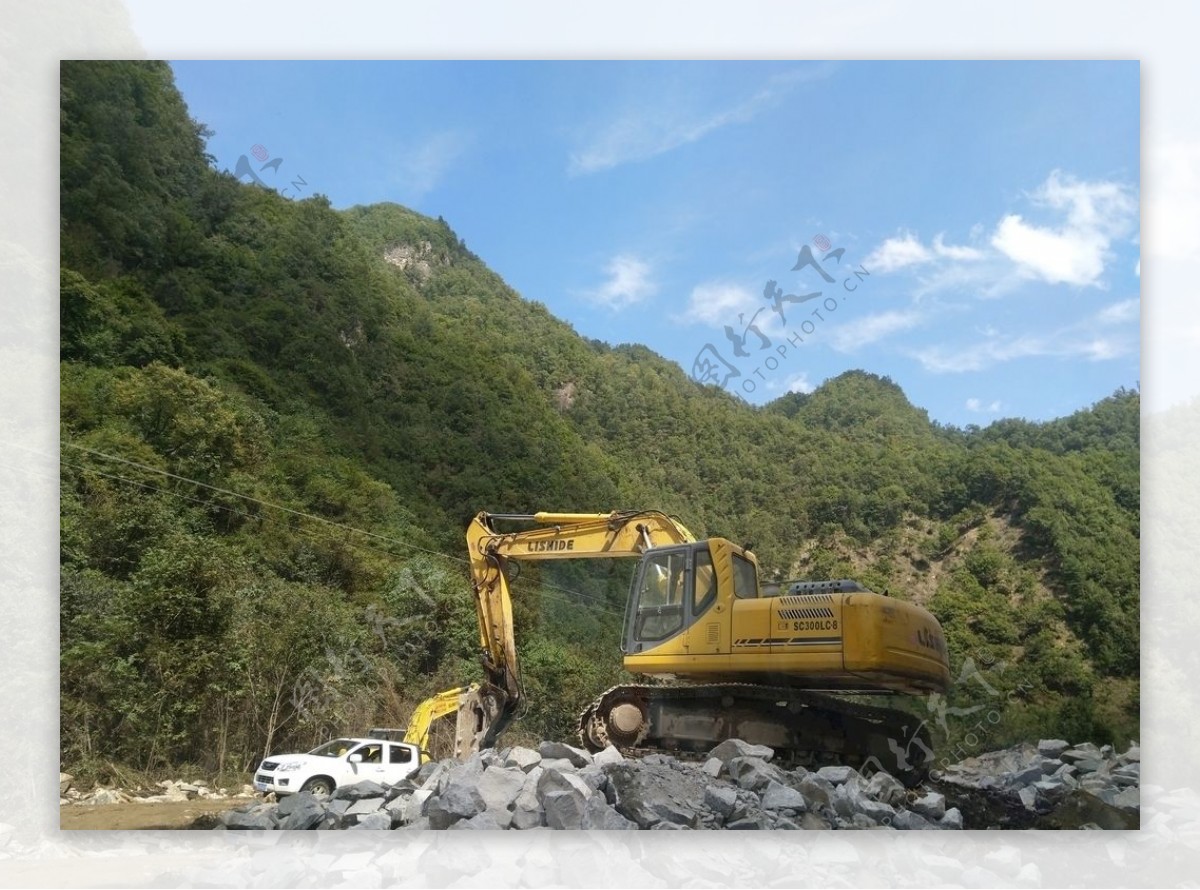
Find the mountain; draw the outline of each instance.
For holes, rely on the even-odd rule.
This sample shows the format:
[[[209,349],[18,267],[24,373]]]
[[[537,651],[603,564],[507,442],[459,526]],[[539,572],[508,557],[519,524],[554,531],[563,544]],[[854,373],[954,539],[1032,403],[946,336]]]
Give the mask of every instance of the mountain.
[[[1139,393],[1124,390],[1073,416],[1042,424],[1003,420],[983,430],[939,427],[890,380],[856,370],[758,409],[713,386],[702,386],[646,347],[593,342],[510,288],[443,222],[388,203],[337,211],[322,196],[296,202],[214,170],[165,63],[64,62],[62,69],[62,513],[61,664],[63,757],[77,774],[115,763],[149,769],[194,762],[220,772],[244,770],[268,749],[308,744],[352,726],[399,725],[423,695],[476,677],[477,630],[463,563],[463,529],[473,513],[658,508],[679,515],[694,532],[753,541],[764,569],[778,578],[851,576],[929,606],[944,624],[960,683],[948,702],[912,702],[948,744],[965,739],[980,702],[999,707],[987,743],[994,748],[1032,734],[1124,742],[1138,734]],[[529,709],[514,731],[538,738],[570,733],[576,708],[621,675],[618,640],[630,565],[565,563],[527,570],[516,600]]]

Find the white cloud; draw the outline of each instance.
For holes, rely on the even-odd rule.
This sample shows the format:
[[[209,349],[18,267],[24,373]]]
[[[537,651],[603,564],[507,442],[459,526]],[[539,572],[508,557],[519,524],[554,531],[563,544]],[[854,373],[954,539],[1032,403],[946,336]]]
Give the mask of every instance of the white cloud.
[[[933,246],[933,252],[938,256],[960,261],[973,261],[980,260],[985,257],[985,253],[977,248],[964,245],[945,245],[943,233],[934,237]]]
[[[1107,306],[1097,314],[1096,319],[1102,324],[1118,324],[1140,319],[1140,300],[1136,297]]]
[[[813,392],[815,387],[808,379],[807,372],[803,372],[791,378],[786,382],[785,389],[787,393],[800,393],[807,394]]]
[[[696,141],[728,125],[746,123],[777,104],[796,84],[828,77],[834,69],[832,65],[823,64],[799,68],[773,76],[757,91],[736,104],[722,109],[699,111],[686,108],[689,98],[667,93],[650,98],[643,104],[605,124],[589,127],[596,134],[588,145],[570,154],[568,170],[572,176],[593,173],[631,162],[643,161]]]
[[[681,321],[696,322],[715,327],[730,325],[737,320],[739,313],[752,315],[755,310],[756,297],[747,289],[738,285],[722,282],[710,282],[695,286],[690,296],[688,307]]]
[[[966,400],[966,406],[967,410],[977,413],[998,413],[1001,409],[1001,401],[995,400],[985,406],[980,399],[972,397]]]
[[[649,264],[631,255],[622,254],[613,257],[604,268],[608,278],[603,284],[587,293],[590,298],[613,309],[621,309],[655,294],[658,285],[652,280],[652,271]]]
[[[992,245],[1016,264],[1021,274],[1053,283],[1063,283],[1081,286],[1099,286],[1107,261],[1111,258],[1110,247],[1113,240],[1129,233],[1138,208],[1127,187],[1112,181],[1083,182],[1054,170],[1045,182],[1031,197],[1035,204],[1065,213],[1066,218],[1057,228],[1030,224],[1020,214],[1010,214],[1001,219],[991,240]]]
[[[391,159],[391,180],[400,186],[408,200],[418,200],[433,190],[440,182],[449,169],[464,155],[471,143],[471,136],[459,131],[444,131],[430,135],[418,143],[403,149]]]
[[[897,332],[909,329],[919,324],[922,320],[920,314],[914,311],[889,311],[881,313],[871,314],[838,326],[832,333],[831,346],[837,351],[845,353],[854,352],[860,347],[879,341]]]
[[[887,239],[872,252],[862,264],[872,272],[877,270],[886,273],[911,266],[924,264],[932,260],[933,254],[912,233],[905,233],[898,237]]]
[[[957,348],[932,347],[912,353],[926,370],[937,373],[958,373],[983,370],[994,365],[1018,359],[1038,357],[1083,358],[1094,361],[1106,360],[1130,354],[1136,345],[1127,338],[1108,338],[1084,335],[1070,331],[1061,331],[1048,335],[1024,335],[1008,338],[996,337]]]

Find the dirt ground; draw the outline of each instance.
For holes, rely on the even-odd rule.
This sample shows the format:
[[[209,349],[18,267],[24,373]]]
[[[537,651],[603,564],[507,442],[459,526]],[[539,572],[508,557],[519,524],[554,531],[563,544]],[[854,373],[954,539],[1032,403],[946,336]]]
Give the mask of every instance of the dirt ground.
[[[65,805],[60,807],[60,828],[64,830],[102,830],[211,828],[222,811],[252,803],[252,798],[230,798],[214,800],[198,799],[178,802],[130,803],[95,805]]]

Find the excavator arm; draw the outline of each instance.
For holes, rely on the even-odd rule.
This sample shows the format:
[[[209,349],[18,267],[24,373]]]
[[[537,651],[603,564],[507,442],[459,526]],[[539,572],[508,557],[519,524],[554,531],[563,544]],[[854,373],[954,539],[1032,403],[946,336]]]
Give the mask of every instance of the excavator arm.
[[[556,513],[514,514],[479,513],[467,528],[467,538],[472,584],[478,613],[484,682],[466,696],[459,714],[457,756],[492,745],[498,735],[511,720],[523,698],[519,663],[514,635],[512,602],[509,586],[509,561],[637,557],[652,547],[693,542],[695,538],[681,522],[659,511],[628,511],[603,514]],[[535,523],[535,527],[511,531],[499,531],[496,522]]]

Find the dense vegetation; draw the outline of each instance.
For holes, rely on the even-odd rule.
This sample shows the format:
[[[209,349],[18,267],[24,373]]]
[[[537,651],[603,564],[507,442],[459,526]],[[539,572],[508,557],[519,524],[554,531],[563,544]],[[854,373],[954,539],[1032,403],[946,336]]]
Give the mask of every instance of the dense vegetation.
[[[764,567],[779,577],[855,577],[925,603],[943,620],[960,682],[950,698],[910,704],[947,745],[962,744],[983,712],[1001,716],[985,728],[989,745],[1035,735],[1122,741],[1138,734],[1139,394],[1123,390],[1079,414],[1043,425],[1006,420],[982,430],[938,427],[889,380],[859,370],[756,410],[641,347],[593,343],[507,287],[445,224],[391,204],[336,211],[321,197],[296,202],[214,170],[165,64],[69,62],[62,66],[61,666],[62,760],[76,770],[199,764],[214,771],[241,772],[268,749],[313,745],[329,733],[402,723],[423,695],[476,677],[477,630],[464,568],[462,533],[473,512],[656,507],[680,515],[693,531],[754,541]],[[628,563],[528,569],[519,584],[518,621],[529,704],[513,736],[568,736],[578,707],[621,676],[618,642]]]

